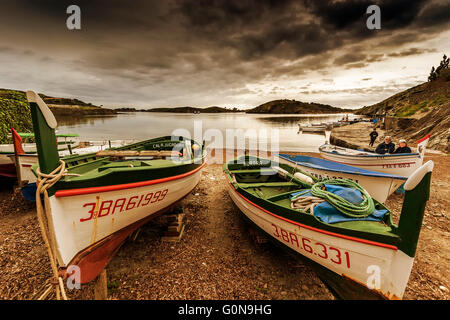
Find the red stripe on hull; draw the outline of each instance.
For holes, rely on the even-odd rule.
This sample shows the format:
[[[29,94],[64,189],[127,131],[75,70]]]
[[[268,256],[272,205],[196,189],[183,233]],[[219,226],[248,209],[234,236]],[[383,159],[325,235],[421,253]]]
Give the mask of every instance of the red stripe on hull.
[[[140,182],[124,184],[108,186],[98,187],[83,188],[79,189],[61,190],[57,191],[55,194],[56,197],[63,197],[88,194],[106,192],[134,188],[151,185],[162,183],[179,179],[186,177],[193,174],[202,169],[206,162],[206,160],[202,165],[195,169],[189,172],[175,176],[173,176],[166,178],[152,180]]]
[[[263,208],[252,202],[246,198],[238,192],[236,190],[233,185],[229,182],[230,186],[236,191],[236,193],[246,201],[257,208],[279,219],[304,228],[321,233],[340,238],[353,241],[362,243],[381,247],[393,250],[399,250],[396,246],[380,243],[368,240],[353,237],[339,234],[312,227],[299,223],[277,215]]]
[[[333,160],[331,161],[335,162],[348,165],[355,166],[376,166],[393,165],[401,165],[410,164],[414,164],[417,162],[400,163],[394,163],[376,164],[358,164],[343,162],[341,162]]]

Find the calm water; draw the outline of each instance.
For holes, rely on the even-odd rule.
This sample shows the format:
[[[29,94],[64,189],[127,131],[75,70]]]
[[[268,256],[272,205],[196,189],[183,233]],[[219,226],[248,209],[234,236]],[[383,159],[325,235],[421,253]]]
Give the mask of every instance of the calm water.
[[[78,133],[82,141],[93,140],[108,140],[129,139],[142,140],[165,135],[177,134],[175,130],[180,134],[187,132],[194,138],[200,133],[209,148],[214,145],[218,147],[225,146],[229,148],[236,146],[238,142],[235,136],[242,137],[247,132],[246,147],[258,144],[258,148],[264,150],[271,148],[273,143],[279,143],[279,150],[284,151],[317,152],[317,147],[324,143],[326,139],[325,135],[298,133],[298,123],[316,123],[336,121],[342,119],[343,114],[321,115],[268,115],[237,113],[223,114],[186,114],[164,113],[146,113],[127,113],[111,116],[100,116],[77,119],[64,119],[59,121],[58,133]],[[349,114],[350,119],[357,117]],[[252,137],[252,133],[256,133],[256,137]]]

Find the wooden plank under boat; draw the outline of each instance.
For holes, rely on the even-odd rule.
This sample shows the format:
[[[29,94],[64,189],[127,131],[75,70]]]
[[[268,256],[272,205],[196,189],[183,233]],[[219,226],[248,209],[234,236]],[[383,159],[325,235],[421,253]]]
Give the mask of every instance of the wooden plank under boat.
[[[355,181],[368,191],[371,196],[379,202],[384,203],[390,195],[398,189],[407,179],[406,177],[368,170],[346,165],[331,161],[309,156],[295,156],[284,154],[279,154],[277,161],[281,163],[285,163],[295,167],[296,170],[307,174],[318,180],[343,178]]]
[[[48,199],[45,203],[48,211],[48,229],[55,242],[54,249],[60,275],[66,277],[67,267],[74,265],[79,266],[81,273],[80,283],[86,283],[95,279],[121,246],[127,236],[143,224],[170,209],[190,192],[200,182],[201,170],[205,164],[206,154],[203,147],[194,141],[179,137],[165,136],[131,144],[116,149],[82,155],[74,155],[63,160],[66,165],[67,173],[48,189]],[[56,148],[54,130],[57,124],[49,108],[35,92],[28,91],[27,96],[30,106],[38,151],[40,171],[46,175],[52,172],[61,164]],[[37,174],[36,164],[32,169]]]
[[[343,164],[369,170],[382,172],[390,174],[408,177],[418,168],[422,165],[426,146],[429,136],[419,141],[419,153],[391,154],[380,154],[364,151],[345,148],[327,144],[325,144],[319,147],[319,152],[323,158]]]
[[[405,184],[405,196],[399,222],[396,226],[392,221],[392,213],[374,199],[375,209],[387,211],[381,221],[361,221],[355,220],[333,223],[325,223],[314,214],[291,208],[291,195],[300,191],[311,188],[311,185],[301,181],[288,173],[293,169],[288,165],[254,157],[245,156],[226,163],[223,168],[227,179],[228,189],[231,198],[247,219],[279,245],[301,257],[313,267],[324,282],[337,297],[347,299],[402,299],[412,268],[426,203],[429,197],[430,182],[433,162],[429,161],[414,172]]]

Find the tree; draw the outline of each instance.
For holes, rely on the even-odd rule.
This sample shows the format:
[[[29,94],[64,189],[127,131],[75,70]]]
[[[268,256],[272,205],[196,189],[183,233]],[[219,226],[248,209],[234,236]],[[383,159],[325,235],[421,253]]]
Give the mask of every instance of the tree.
[[[447,74],[448,73],[443,71],[445,71],[449,68],[450,58],[449,58],[444,54],[443,58],[438,67],[436,68],[433,66],[429,75],[428,80],[430,82],[437,80],[441,76],[442,72],[443,74]]]

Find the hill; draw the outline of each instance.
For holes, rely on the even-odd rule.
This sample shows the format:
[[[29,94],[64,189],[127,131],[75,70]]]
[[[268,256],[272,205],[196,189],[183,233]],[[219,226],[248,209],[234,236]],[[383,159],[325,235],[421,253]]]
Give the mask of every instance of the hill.
[[[15,128],[18,131],[26,132],[33,130],[30,111],[26,96],[24,91],[4,89],[0,89],[0,143],[11,143],[7,136],[10,132],[11,127]],[[64,116],[69,116],[74,117],[78,116],[104,114],[112,114],[117,113],[113,110],[99,107],[82,101],[77,99],[61,98],[56,98],[41,94],[39,94],[43,100],[47,103],[49,107],[55,115],[56,118]]]
[[[327,105],[316,103],[306,103],[294,100],[282,99],[284,100],[276,100],[265,103],[258,106],[252,109],[246,111],[246,113],[271,114],[309,114],[307,113],[318,114],[333,113],[354,112],[351,110],[343,109],[334,107]]]
[[[164,108],[154,108],[146,110],[144,111],[149,112],[161,112],[182,113],[226,113],[239,112],[241,111],[235,108],[233,109],[229,109],[215,106],[204,108],[192,107],[186,106],[186,107]]]
[[[431,138],[428,145],[432,148],[446,152],[450,152],[449,142],[450,138],[450,82],[448,78],[441,78],[434,81],[421,84],[397,94],[376,104],[359,109],[355,113],[363,115],[378,115],[387,116],[386,121],[387,129],[393,134],[401,136],[410,141],[415,141],[421,138],[427,134],[431,134]]]

